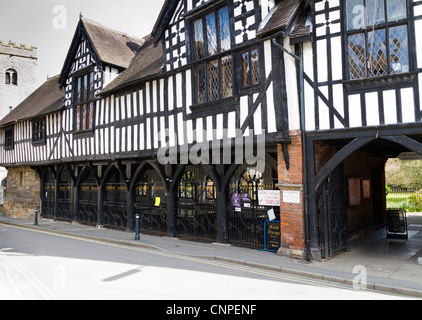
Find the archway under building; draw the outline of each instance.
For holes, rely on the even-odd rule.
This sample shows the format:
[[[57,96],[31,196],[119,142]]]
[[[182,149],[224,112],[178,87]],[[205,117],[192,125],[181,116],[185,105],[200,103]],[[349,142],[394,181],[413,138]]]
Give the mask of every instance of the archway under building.
[[[422,134],[395,134],[391,131],[381,131],[377,129],[372,131],[361,132],[359,137],[353,136],[347,139],[347,134],[332,136],[330,140],[328,136],[318,135],[308,137],[307,148],[312,151],[313,157],[307,167],[310,172],[308,184],[309,200],[308,223],[309,229],[308,238],[310,246],[309,251],[315,259],[330,258],[340,252],[352,250],[351,241],[375,231],[384,232],[386,239],[388,225],[385,174],[385,164],[389,158],[396,158],[405,152],[415,152],[422,155]]]

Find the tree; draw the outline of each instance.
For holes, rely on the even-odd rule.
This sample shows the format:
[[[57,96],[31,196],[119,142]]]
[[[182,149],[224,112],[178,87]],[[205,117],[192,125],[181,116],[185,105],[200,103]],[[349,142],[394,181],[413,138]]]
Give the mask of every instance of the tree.
[[[386,183],[391,186],[394,186],[402,188],[413,188],[422,189],[422,160],[408,161],[402,161],[398,159],[390,159],[386,165]]]

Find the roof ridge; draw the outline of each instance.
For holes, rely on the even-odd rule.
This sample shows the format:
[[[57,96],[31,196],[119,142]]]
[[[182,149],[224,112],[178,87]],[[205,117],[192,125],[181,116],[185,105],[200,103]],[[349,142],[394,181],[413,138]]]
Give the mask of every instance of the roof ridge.
[[[119,35],[122,36],[129,38],[132,40],[137,40],[142,41],[143,39],[136,36],[130,35],[122,31],[117,30],[106,26],[98,22],[91,19],[85,17],[81,17],[81,19],[84,23],[87,22],[93,24],[98,27],[100,27],[104,29]]]

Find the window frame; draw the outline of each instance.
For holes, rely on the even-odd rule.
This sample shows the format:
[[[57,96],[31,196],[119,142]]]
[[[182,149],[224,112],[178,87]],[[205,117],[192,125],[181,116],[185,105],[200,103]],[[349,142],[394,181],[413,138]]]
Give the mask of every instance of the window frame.
[[[238,82],[241,90],[247,90],[252,89],[258,87],[262,84],[262,69],[261,62],[263,58],[262,45],[256,45],[243,50],[239,53],[239,57],[240,69]],[[258,56],[257,67],[256,75],[258,79],[254,84],[252,80],[253,74],[251,66],[251,55],[255,50]],[[245,72],[243,62],[243,55],[248,54],[249,61],[250,65],[247,77],[248,77],[249,83],[245,85],[244,79]]]
[[[87,68],[73,75],[73,81],[74,85],[72,91],[72,105],[74,113],[73,118],[73,133],[90,133],[94,131],[95,117],[96,108],[98,99],[95,95],[95,75],[94,68]],[[85,87],[85,81],[89,84]],[[87,88],[86,92],[83,88]],[[85,119],[83,118],[85,113]]]
[[[370,80],[372,81],[376,81],[376,79],[392,78],[401,78],[400,76],[411,72],[415,70],[414,63],[414,40],[412,36],[413,25],[412,24],[411,5],[408,0],[406,0],[406,17],[398,20],[388,21],[388,13],[387,0],[380,0],[384,2],[384,14],[382,23],[371,25],[367,25],[367,18],[366,14],[367,0],[362,0],[365,11],[365,24],[362,28],[358,28],[349,30],[347,1],[342,2],[343,25],[344,61],[345,70],[344,79],[349,82],[358,82]],[[407,31],[407,50],[408,70],[403,72],[393,72],[391,68],[391,52],[390,29],[394,28],[406,25]],[[385,30],[385,43],[386,67],[385,74],[381,75],[371,75],[371,70],[367,62],[370,60],[370,49],[368,44],[369,34],[373,32],[381,31]],[[349,38],[350,36],[363,34],[365,43],[365,76],[357,78],[352,77],[350,65]]]
[[[7,150],[13,150],[14,148],[15,141],[14,140],[14,126],[11,126],[4,129],[4,149]],[[8,135],[9,132],[9,137]]]
[[[18,86],[18,82],[19,76],[18,78],[18,73],[15,69],[11,68],[10,68],[6,70],[5,75],[5,85],[13,85]]]
[[[235,46],[234,31],[232,23],[233,19],[233,12],[232,7],[227,1],[218,5],[213,5],[205,10],[202,10],[193,16],[189,18],[189,39],[191,43],[189,46],[189,58],[193,65],[192,70],[193,92],[193,105],[202,105],[211,104],[221,100],[229,99],[234,97],[236,92],[236,78],[235,74],[236,64],[236,57],[233,47]],[[220,17],[219,13],[223,8],[227,8],[228,14],[230,35],[229,36],[230,42],[229,47],[222,50],[222,40],[220,26]],[[215,19],[217,46],[217,52],[214,54],[209,54],[208,51],[209,46],[207,34],[207,17],[213,14],[215,15]],[[214,98],[210,97],[210,65],[217,63],[218,73],[218,97]],[[195,30],[195,25],[198,21],[202,21],[202,31],[205,55],[202,57],[197,57],[197,48],[195,44],[196,35]],[[205,86],[205,91],[203,94],[204,99],[199,99],[199,91],[198,72],[199,68],[204,68]],[[224,79],[223,69],[223,65],[225,58],[231,59],[231,79]],[[225,80],[231,81],[231,94],[225,94],[224,89]]]
[[[38,118],[40,119],[36,119],[32,120],[32,144],[35,145],[44,145],[46,142],[46,119],[44,118]],[[42,124],[42,128],[41,130],[39,124]]]

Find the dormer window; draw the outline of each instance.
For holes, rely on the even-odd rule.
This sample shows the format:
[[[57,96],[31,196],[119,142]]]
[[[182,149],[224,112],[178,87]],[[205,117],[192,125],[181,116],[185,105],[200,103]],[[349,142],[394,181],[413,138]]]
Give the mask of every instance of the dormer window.
[[[193,35],[193,60],[201,62],[195,67],[195,79],[196,103],[200,104],[230,97],[233,95],[233,54],[224,54],[231,49],[232,41],[229,7],[225,7],[215,10],[198,19],[193,21],[192,25]]]
[[[410,71],[409,51],[408,30],[409,30],[408,7],[407,0],[346,0],[345,5],[347,20],[347,36],[348,70],[350,80],[360,79],[404,73]]]
[[[12,84],[13,85],[18,85],[18,75],[16,71],[17,70],[12,69],[8,69],[5,74],[5,84],[8,85]]]

